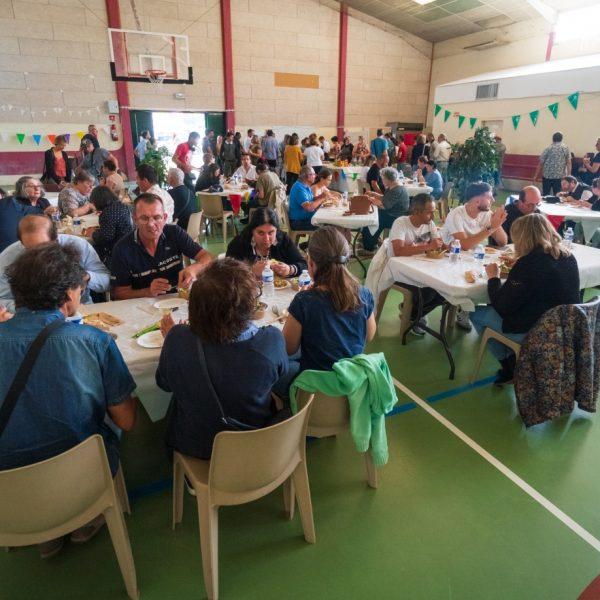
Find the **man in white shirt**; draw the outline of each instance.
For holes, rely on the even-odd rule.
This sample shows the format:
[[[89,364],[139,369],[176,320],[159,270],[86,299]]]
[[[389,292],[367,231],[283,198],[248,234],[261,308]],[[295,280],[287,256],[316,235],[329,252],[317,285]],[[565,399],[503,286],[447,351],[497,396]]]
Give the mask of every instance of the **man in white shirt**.
[[[244,141],[243,146],[244,152],[248,153],[250,147],[252,143],[252,138],[254,135],[254,130],[252,129],[248,129],[247,132],[247,136]]]
[[[442,176],[444,182],[447,182],[447,173],[448,165],[452,151],[451,146],[446,139],[445,133],[438,136],[438,143],[433,147],[432,156],[433,159],[436,163],[438,170]]]
[[[465,204],[450,210],[441,233],[444,243],[449,244],[455,239],[460,241],[462,250],[469,250],[480,244],[486,244],[490,235],[498,246],[505,246],[508,242],[508,237],[502,226],[507,217],[506,210],[501,207],[492,212],[491,207],[493,200],[491,185],[483,182],[469,184],[466,190]],[[460,311],[457,317],[457,325],[468,332],[472,329],[467,312]]]
[[[412,256],[441,248],[443,244],[433,218],[436,208],[435,200],[428,194],[423,193],[415,196],[411,199],[411,215],[397,218],[393,224],[389,235],[391,256]],[[417,335],[424,335],[426,331],[422,328],[427,326],[426,314],[445,301],[433,288],[420,288],[423,305],[421,313],[422,318],[419,322],[415,323],[418,313],[416,288],[402,282],[402,286],[413,290],[413,304],[411,319],[414,323],[411,332]]]
[[[325,155],[327,155],[330,151],[331,147],[329,141],[323,136],[319,136],[318,140],[322,148]]]
[[[233,173],[233,177],[239,177],[245,182],[249,184],[255,183],[257,179],[256,167],[251,164],[251,160],[249,154],[243,154],[241,159],[242,163],[240,167]]]
[[[151,165],[143,163],[136,168],[137,174],[136,181],[139,187],[141,193],[150,193],[160,197],[162,201],[165,213],[167,214],[167,223],[173,223],[174,205],[174,201],[172,197],[167,191],[162,189],[158,183],[156,171]]]
[[[308,147],[304,151],[304,155],[306,158],[306,166],[312,167],[316,174],[320,171],[322,167],[322,163],[324,156],[324,151],[319,145],[317,140],[313,139]]]

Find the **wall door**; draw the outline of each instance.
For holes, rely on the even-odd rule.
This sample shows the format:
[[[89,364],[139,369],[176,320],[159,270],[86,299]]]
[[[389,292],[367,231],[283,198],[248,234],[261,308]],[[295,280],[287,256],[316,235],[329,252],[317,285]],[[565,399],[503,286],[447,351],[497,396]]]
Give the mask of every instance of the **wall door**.
[[[214,129],[216,137],[220,135],[224,136],[226,132],[225,119],[224,113],[220,112],[206,112],[205,115],[205,130]]]
[[[130,110],[130,115],[133,145],[134,149],[136,148],[139,141],[139,136],[142,131],[147,130],[150,132],[151,137],[155,138],[154,131],[152,111],[142,110]]]

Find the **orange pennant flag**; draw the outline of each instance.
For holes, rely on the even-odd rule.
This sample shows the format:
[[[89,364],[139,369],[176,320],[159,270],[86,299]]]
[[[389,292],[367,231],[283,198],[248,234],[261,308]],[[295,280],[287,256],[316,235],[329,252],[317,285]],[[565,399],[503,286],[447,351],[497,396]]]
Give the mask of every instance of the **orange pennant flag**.
[[[48,134],[47,137],[49,139],[50,143],[54,145],[55,140],[56,136],[55,134]]]

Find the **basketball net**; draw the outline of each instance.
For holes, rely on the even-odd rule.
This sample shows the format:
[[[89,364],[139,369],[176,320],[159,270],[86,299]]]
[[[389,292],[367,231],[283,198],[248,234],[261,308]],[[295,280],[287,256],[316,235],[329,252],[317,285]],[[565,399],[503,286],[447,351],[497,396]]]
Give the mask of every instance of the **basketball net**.
[[[146,70],[145,73],[150,83],[154,85],[155,87],[159,87],[163,82],[166,76],[166,71],[162,70]]]

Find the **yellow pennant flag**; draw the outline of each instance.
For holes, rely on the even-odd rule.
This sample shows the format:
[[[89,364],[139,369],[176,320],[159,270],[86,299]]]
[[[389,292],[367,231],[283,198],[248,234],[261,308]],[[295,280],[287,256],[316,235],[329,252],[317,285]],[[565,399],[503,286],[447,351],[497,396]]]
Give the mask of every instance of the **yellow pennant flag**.
[[[77,131],[76,133],[77,137],[81,140],[85,134],[85,132],[83,131]]]

